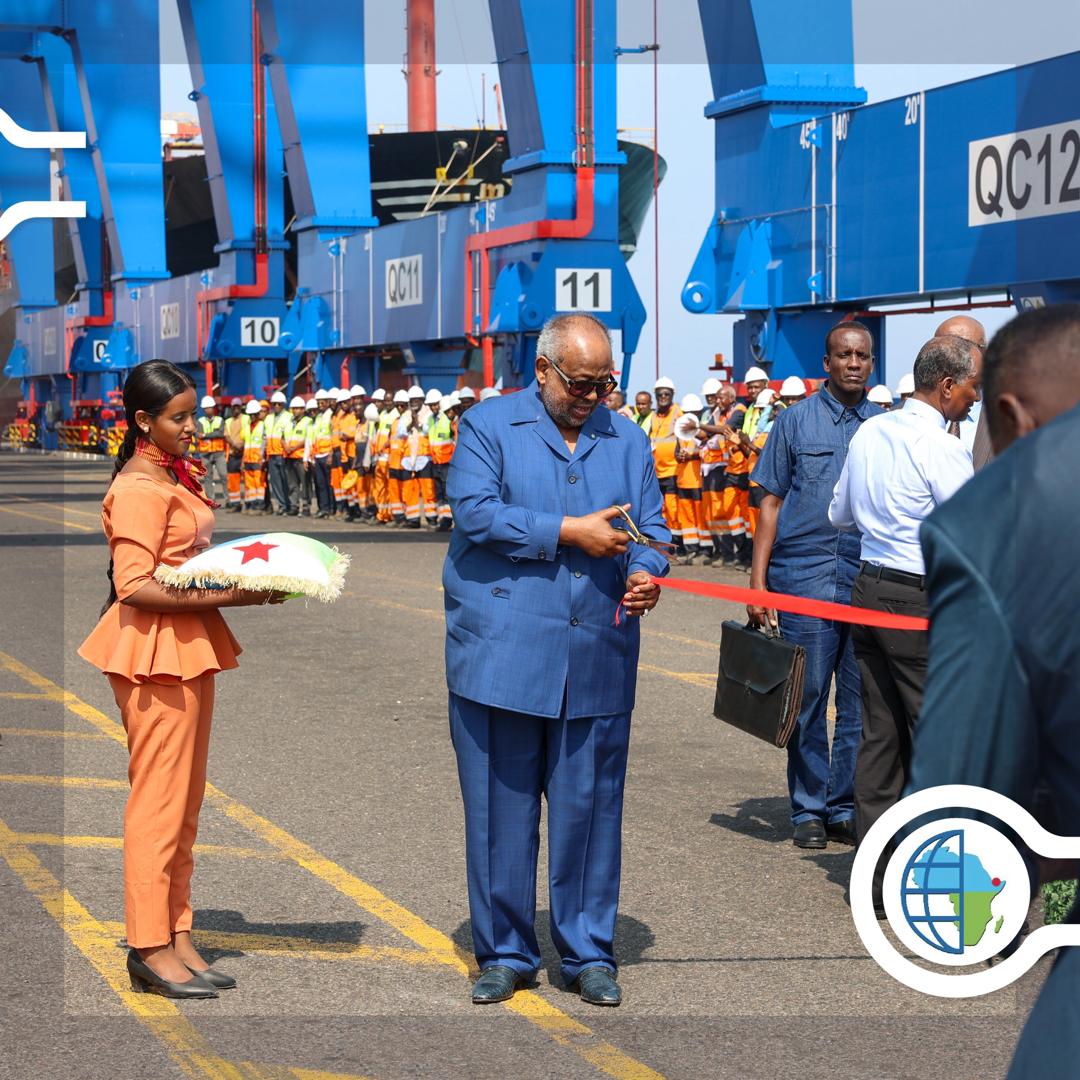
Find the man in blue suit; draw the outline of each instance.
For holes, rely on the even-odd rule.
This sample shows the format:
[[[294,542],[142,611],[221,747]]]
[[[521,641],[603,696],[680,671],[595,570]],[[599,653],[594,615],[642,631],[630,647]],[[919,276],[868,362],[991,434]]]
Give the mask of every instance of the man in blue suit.
[[[614,386],[609,331],[592,316],[575,314],[549,319],[537,341],[536,382],[518,393],[485,401],[463,416],[446,487],[456,523],[443,573],[447,630],[446,655],[450,724],[464,802],[469,899],[474,950],[481,973],[471,997],[478,1004],[505,1000],[537,973],[541,959],[534,926],[541,793],[548,799],[550,933],[561,955],[563,979],[593,1005],[620,1004],[613,945],[620,876],[622,800],[639,646],[639,619],[655,606],[660,591],[650,577],[667,573],[667,558],[648,544],[631,542],[627,531],[611,526],[625,507],[646,537],[669,543],[649,441],[637,425],[599,405]]]
[[[984,359],[984,409],[996,458],[924,521],[921,531],[931,615],[929,665],[923,707],[916,726],[909,792],[944,784],[970,784],[1001,792],[1034,812],[1036,789],[1048,788],[1055,818],[1054,832],[1080,836],[1080,582],[1076,562],[1076,539],[1080,532],[1080,493],[1074,480],[1080,449],[1080,306],[1073,303],[1023,313],[996,334]],[[1008,1075],[1010,1080],[1074,1075],[1080,1052],[1080,948],[1062,950],[1025,1027]],[[1076,877],[1076,862],[1066,866],[1039,863],[1041,878]],[[1080,921],[1075,907],[1068,920]]]

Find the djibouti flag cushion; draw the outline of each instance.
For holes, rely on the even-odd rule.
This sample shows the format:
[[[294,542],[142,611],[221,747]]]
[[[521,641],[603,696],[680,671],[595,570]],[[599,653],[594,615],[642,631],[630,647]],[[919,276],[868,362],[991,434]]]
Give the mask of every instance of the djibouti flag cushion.
[[[236,587],[252,591],[273,590],[314,598],[324,602],[336,600],[341,593],[350,557],[313,538],[293,533],[276,532],[248,536],[213,546],[175,567],[159,565],[153,576],[162,584],[176,588],[223,588]]]

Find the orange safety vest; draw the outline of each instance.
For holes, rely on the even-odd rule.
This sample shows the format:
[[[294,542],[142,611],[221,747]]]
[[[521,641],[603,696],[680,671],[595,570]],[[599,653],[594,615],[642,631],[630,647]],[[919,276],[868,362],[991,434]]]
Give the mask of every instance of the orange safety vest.
[[[674,423],[682,414],[682,410],[677,406],[673,405],[665,417],[657,413],[653,414],[650,433],[654,456],[656,476],[659,480],[676,476],[677,466],[675,458],[676,439],[673,432]]]
[[[224,420],[221,416],[209,417],[204,416],[199,418],[197,429],[197,450],[201,454],[225,452]]]
[[[725,440],[720,435],[710,436],[702,449],[702,463],[710,465],[726,464],[728,457],[728,448]],[[722,426],[727,423],[734,410],[723,412],[718,419],[714,411],[712,417],[705,422],[718,426]]]
[[[329,410],[325,410],[315,418],[314,427],[314,454],[318,457],[329,455],[333,447],[333,439],[332,418],[326,415]]]
[[[432,461],[438,465],[446,465],[451,461],[455,447],[454,428],[452,422],[441,413],[429,421],[429,437]]]
[[[266,437],[266,457],[280,457],[285,455],[286,449],[286,439],[291,434],[292,420],[291,414],[283,409],[281,413],[271,413],[265,421]]]
[[[307,439],[314,425],[314,419],[305,414],[295,420],[286,447],[286,457],[291,460],[304,460]]]
[[[358,424],[358,417],[350,411],[341,416],[339,428],[343,461],[348,461],[354,459],[356,452],[356,436]]]
[[[676,487],[682,489],[702,489],[701,459],[696,457],[685,461],[676,462]],[[697,440],[684,440],[680,439],[677,444],[681,450],[688,451],[696,449],[699,445]]]
[[[406,446],[406,436],[398,431],[402,420],[394,421],[389,443],[389,467],[391,471],[400,469]]]
[[[744,451],[740,439],[736,439],[727,441],[728,462],[725,472],[729,475],[746,475],[753,469],[753,456]],[[739,418],[739,423],[732,428],[738,433],[742,428],[743,421],[749,408],[744,412],[744,417]],[[737,416],[738,408],[733,412],[733,416]]]

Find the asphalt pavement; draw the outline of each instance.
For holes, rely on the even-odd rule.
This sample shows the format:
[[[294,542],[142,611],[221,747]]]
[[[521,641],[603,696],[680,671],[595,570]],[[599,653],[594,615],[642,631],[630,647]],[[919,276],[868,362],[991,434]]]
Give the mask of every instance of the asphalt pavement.
[[[103,465],[4,453],[0,466],[0,1078],[379,1078],[720,1078],[792,1080],[1002,1076],[1046,962],[1012,988],[972,1001],[939,1000],[908,990],[879,969],[856,936],[846,900],[851,848],[806,852],[791,846],[783,753],[721,725],[711,717],[721,620],[741,615],[735,605],[668,591],[645,627],[626,793],[622,895],[616,945],[625,1002],[616,1010],[593,1009],[562,987],[547,927],[546,888],[537,899],[545,962],[536,986],[505,1005],[473,1007],[461,803],[447,722],[440,578],[445,536],[338,522],[218,514],[217,540],[281,528],[306,532],[349,553],[353,562],[341,601],[231,611],[227,620],[244,647],[239,670],[220,676],[194,884],[195,934],[206,956],[237,977],[240,986],[214,1000],[179,1004],[131,992],[126,979],[120,842],[126,783],[126,750],[107,680],[75,655],[107,595],[107,553],[98,513],[108,473]],[[737,572],[679,567],[677,576],[746,584]]]

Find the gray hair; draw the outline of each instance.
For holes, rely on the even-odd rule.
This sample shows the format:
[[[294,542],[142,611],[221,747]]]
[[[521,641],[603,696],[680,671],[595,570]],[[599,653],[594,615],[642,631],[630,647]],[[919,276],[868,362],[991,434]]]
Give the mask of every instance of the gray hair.
[[[602,334],[610,350],[611,344],[611,334],[606,324],[592,314],[580,312],[558,314],[551,317],[544,323],[537,341],[537,354],[556,360],[564,353],[566,335],[577,323],[584,323]]]
[[[916,390],[927,391],[935,389],[945,378],[950,377],[956,382],[962,382],[974,377],[975,371],[974,346],[965,339],[948,335],[933,338],[921,348],[915,362],[913,374]]]

